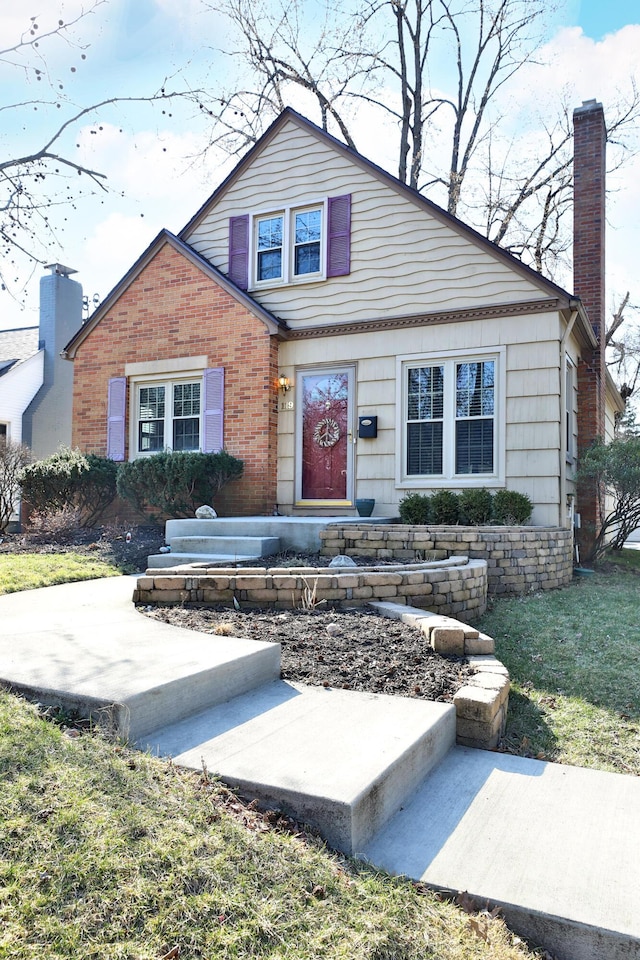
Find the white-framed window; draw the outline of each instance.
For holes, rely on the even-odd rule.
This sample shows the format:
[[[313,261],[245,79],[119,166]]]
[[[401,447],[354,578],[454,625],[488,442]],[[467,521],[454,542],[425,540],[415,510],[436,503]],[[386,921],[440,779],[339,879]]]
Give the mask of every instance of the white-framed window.
[[[326,244],[324,225],[326,219],[324,202],[297,208],[289,208],[253,216],[251,259],[251,273],[255,287],[324,278],[325,268],[323,251]]]
[[[148,455],[166,450],[183,451],[197,451],[201,449],[202,422],[201,383],[200,379],[161,382],[147,382],[135,384],[136,434],[136,455]]]
[[[487,353],[438,355],[399,358],[398,381],[399,392],[398,399],[402,419],[399,434],[397,482],[399,486],[436,486],[448,484],[458,486],[490,485],[499,483],[504,473],[502,449],[503,428],[499,417],[503,402],[504,361],[502,351]]]
[[[574,463],[576,454],[574,426],[575,422],[575,412],[576,368],[572,361],[566,356],[565,363],[565,439],[566,462],[570,464]]]
[[[0,442],[8,440],[8,424],[0,422]]]

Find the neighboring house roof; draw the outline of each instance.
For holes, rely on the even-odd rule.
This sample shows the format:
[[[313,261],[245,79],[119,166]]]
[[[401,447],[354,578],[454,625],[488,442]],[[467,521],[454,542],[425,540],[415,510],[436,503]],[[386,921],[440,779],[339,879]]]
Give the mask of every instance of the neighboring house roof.
[[[184,256],[211,279],[237,300],[259,319],[263,322],[271,334],[284,333],[288,328],[287,324],[277,318],[248,295],[242,291],[229,279],[185,242],[168,231],[163,229],[118,284],[112,289],[103,302],[66,345],[62,355],[72,361],[78,348],[113,305],[166,243]]]
[[[37,353],[39,348],[39,327],[25,327],[6,330],[0,330],[0,377],[13,367]]]

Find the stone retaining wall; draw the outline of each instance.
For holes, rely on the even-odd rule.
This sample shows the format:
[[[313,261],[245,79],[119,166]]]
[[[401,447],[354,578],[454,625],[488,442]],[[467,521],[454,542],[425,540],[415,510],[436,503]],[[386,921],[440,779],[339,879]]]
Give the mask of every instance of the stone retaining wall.
[[[505,732],[510,684],[508,670],[495,656],[495,643],[493,639],[465,623],[450,617],[429,613],[414,607],[404,607],[394,603],[376,602],[369,605],[381,615],[400,620],[420,630],[434,651],[445,656],[465,657],[474,672],[463,687],[454,694],[453,703],[456,710],[456,742],[465,746],[486,749],[495,749]]]
[[[398,524],[370,525],[341,525],[337,523],[320,532],[322,555],[330,557],[340,554],[386,559],[390,558],[412,562],[421,559],[433,551],[446,551],[449,556],[462,554],[473,560],[486,560],[489,593],[495,595],[518,595],[534,591],[557,588],[569,584],[573,575],[573,539],[570,529],[539,527],[497,527],[415,526]]]
[[[200,568],[194,564],[160,570],[150,569],[138,580],[133,599],[139,603],[200,604],[229,604],[235,601],[244,606],[282,609],[296,607],[312,607],[323,601],[335,607],[364,605],[373,600],[386,600],[406,604],[452,616],[463,616],[467,620],[477,619],[485,612],[487,592],[487,566],[486,561],[457,557],[447,560],[367,567],[337,568]]]

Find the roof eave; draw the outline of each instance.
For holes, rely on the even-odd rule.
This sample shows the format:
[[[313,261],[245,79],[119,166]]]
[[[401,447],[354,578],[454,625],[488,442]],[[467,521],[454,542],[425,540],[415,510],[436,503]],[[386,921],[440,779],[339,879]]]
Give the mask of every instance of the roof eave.
[[[252,313],[265,324],[270,334],[284,335],[287,329],[287,325],[261,306],[247,294],[240,289],[185,242],[168,231],[163,229],[107,296],[103,302],[70,340],[61,352],[61,357],[68,360],[73,360],[79,347],[163,246],[169,244],[232,296],[239,301]]]

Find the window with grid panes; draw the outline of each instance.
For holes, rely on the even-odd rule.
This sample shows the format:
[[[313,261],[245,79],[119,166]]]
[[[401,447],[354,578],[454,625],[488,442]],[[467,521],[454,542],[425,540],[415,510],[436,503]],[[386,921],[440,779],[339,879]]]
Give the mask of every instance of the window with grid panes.
[[[138,454],[151,454],[168,449],[176,451],[196,451],[200,450],[201,426],[201,381],[156,384],[142,384],[138,386]]]
[[[428,477],[451,478],[475,475],[494,475],[496,471],[496,359],[448,359],[432,363],[407,364],[405,379],[405,405],[404,468],[406,477]]]

